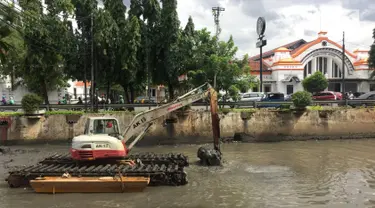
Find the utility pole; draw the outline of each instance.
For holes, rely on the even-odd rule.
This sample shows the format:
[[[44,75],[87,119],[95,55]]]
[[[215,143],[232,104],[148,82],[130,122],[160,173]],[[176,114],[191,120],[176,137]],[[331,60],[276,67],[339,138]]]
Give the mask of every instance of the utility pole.
[[[343,32],[343,38],[342,53],[342,91],[344,94],[345,96],[345,32]],[[346,95],[345,98],[346,100]]]
[[[94,60],[93,39],[93,13],[91,13],[91,26],[90,30],[91,34],[90,36],[91,40],[91,88],[90,86],[91,92],[91,110],[94,111],[94,87],[95,89],[94,82],[94,63],[93,58]]]
[[[82,34],[84,42],[83,40],[83,46],[84,52],[83,50],[84,56],[83,55],[84,59],[84,89],[84,97],[85,103],[84,101],[85,108],[85,112],[87,112],[87,59],[86,48],[85,31],[85,27],[84,27],[85,25],[83,24]]]
[[[149,64],[149,56],[150,50],[149,39],[148,34],[149,36],[149,20],[147,20],[148,27],[146,28],[148,29],[146,35],[146,62],[147,78],[147,94],[149,101],[151,101],[151,97],[150,82],[151,76]],[[149,111],[151,108],[151,106],[149,106]],[[157,102],[157,99],[156,100]]]
[[[216,30],[215,34],[218,41],[219,37],[219,35],[221,31],[220,25],[219,22],[220,13],[226,10],[224,9],[226,8],[220,7],[212,7],[212,11],[213,13],[214,19]],[[216,80],[217,76],[217,72],[216,70],[214,77],[214,88],[216,88]]]

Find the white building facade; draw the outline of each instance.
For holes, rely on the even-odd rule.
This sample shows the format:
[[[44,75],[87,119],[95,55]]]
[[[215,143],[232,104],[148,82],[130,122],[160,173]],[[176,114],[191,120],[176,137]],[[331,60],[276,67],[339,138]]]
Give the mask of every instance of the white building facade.
[[[263,92],[281,92],[285,94],[291,94],[295,92],[303,90],[302,81],[305,78],[318,71],[322,72],[330,82],[327,90],[339,92],[342,92],[342,64],[343,50],[342,45],[330,40],[327,36],[327,32],[319,32],[317,39],[307,42],[302,39],[288,44],[274,50],[263,53],[263,58],[262,62],[263,68]],[[362,92],[375,91],[375,81],[370,80],[370,75],[373,70],[369,69],[367,61],[369,55],[367,50],[362,50],[358,49],[352,52],[345,50],[344,67],[345,92]],[[259,59],[259,55],[251,57],[249,62],[251,70],[251,74],[259,77],[259,68],[260,63]],[[254,92],[259,89],[253,89]]]
[[[79,97],[83,98],[84,96],[84,82],[80,81],[76,81],[70,80],[68,81],[69,87],[65,88],[62,88],[50,91],[48,93],[49,100],[50,104],[57,104],[60,99],[67,94],[69,94],[72,99],[76,99]],[[31,92],[24,86],[22,85],[15,86],[12,90],[11,84],[11,80],[9,76],[6,77],[0,80],[0,90],[1,96],[5,96],[5,97],[8,101],[10,97],[14,98],[16,104],[20,104],[23,96]],[[91,93],[90,92],[90,84],[88,81],[87,86],[87,94]]]

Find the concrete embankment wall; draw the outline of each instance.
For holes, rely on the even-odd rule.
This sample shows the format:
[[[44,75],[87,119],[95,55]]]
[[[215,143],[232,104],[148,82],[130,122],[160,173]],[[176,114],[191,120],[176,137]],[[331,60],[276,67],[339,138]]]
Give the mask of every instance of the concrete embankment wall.
[[[372,109],[350,109],[346,110],[294,112],[261,111],[242,113],[232,112],[225,114],[220,114],[221,137],[232,137],[237,133],[243,133],[247,135],[245,139],[258,142],[288,140],[329,139],[358,138],[375,137],[375,111]],[[5,135],[4,131],[1,135],[1,141],[7,140],[9,144],[13,141],[66,141],[70,139],[75,135],[83,134],[84,126],[87,116],[104,116],[102,115],[82,115],[73,126],[68,123],[65,115],[50,115],[41,118],[11,117],[11,124]],[[146,144],[150,145],[159,144],[169,144],[206,143],[212,141],[212,132],[210,112],[201,112],[193,111],[172,115],[175,119],[175,123],[165,125],[166,116],[157,120],[140,144]],[[115,114],[105,114],[105,116],[112,116],[119,119],[121,129],[124,130],[134,116],[126,113],[121,114],[117,113]]]

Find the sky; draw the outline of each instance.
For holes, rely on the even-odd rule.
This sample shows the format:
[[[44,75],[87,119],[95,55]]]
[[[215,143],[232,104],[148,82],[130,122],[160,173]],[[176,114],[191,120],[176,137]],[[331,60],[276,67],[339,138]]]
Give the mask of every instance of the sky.
[[[259,53],[259,49],[255,46],[258,37],[256,31],[256,22],[259,15],[266,19],[266,27],[265,36],[267,40],[267,46],[264,47],[264,52],[299,39],[304,39],[307,41],[316,40],[318,31],[326,31],[328,38],[336,42],[342,43],[343,30],[345,33],[345,40],[346,46],[349,50],[362,49],[369,49],[370,45],[374,42],[372,38],[372,31],[375,27],[375,0],[178,0],[178,13],[181,23],[181,27],[185,26],[189,16],[192,16],[196,29],[206,28],[214,33],[215,29],[214,20],[212,13],[212,7],[220,6],[226,9],[220,16],[220,26],[222,30],[220,36],[220,40],[227,40],[231,34],[238,48],[237,56],[240,57],[248,53],[250,57]],[[125,5],[129,5],[130,0],[123,0]]]
[[[296,40],[303,39],[307,41],[311,41],[317,38],[318,31],[326,31],[329,39],[342,44],[343,31],[345,31],[345,42],[346,48],[353,51],[358,48],[363,49],[369,49],[374,40],[372,38],[372,31],[375,27],[375,0],[178,0],[178,13],[182,28],[186,26],[189,16],[192,16],[196,29],[208,28],[214,35],[215,29],[214,18],[212,14],[212,7],[220,6],[226,9],[220,14],[220,24],[221,30],[220,39],[226,41],[232,35],[238,48],[237,57],[240,57],[246,54],[253,56],[259,54],[259,49],[255,46],[257,41],[256,24],[257,18],[261,16],[265,18],[266,24],[265,38],[267,39],[267,44],[263,50],[265,51],[273,49]],[[130,0],[122,0],[129,10]]]

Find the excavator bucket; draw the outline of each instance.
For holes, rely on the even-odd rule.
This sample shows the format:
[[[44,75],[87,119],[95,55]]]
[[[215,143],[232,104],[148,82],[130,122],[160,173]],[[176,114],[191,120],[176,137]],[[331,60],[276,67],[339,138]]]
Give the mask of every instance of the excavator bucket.
[[[201,147],[198,149],[197,156],[200,160],[201,164],[205,166],[218,166],[222,164],[221,162],[222,156],[220,149],[220,126],[218,112],[218,105],[217,92],[213,89],[215,88],[210,87],[209,89],[210,107],[212,124],[214,149],[209,149],[205,147]]]

